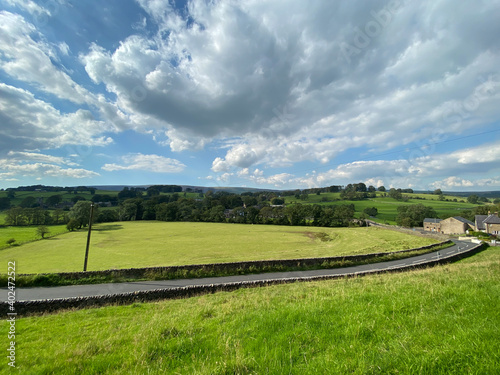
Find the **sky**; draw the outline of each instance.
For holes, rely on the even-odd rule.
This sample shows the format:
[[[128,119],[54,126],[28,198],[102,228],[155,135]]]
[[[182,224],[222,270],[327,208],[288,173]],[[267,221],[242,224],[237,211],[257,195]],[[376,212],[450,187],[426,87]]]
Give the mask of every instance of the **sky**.
[[[0,0],[0,188],[39,184],[65,186],[176,184],[206,186],[243,186],[270,189],[295,189],[363,182],[368,185],[424,190],[467,191],[500,190],[500,1],[410,0],[371,1],[289,0],[105,0]]]

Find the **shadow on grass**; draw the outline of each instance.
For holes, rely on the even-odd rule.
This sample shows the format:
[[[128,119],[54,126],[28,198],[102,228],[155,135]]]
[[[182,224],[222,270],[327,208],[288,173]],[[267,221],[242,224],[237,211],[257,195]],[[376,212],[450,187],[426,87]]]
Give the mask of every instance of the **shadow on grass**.
[[[123,229],[123,226],[119,224],[100,224],[97,226],[92,228],[92,230],[99,231],[107,231],[118,230]]]

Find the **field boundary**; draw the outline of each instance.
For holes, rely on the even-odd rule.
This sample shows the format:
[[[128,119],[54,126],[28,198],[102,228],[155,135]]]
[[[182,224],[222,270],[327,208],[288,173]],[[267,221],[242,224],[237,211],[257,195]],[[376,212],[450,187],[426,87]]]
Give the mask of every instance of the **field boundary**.
[[[50,279],[59,280],[76,281],[86,279],[95,279],[98,283],[123,280],[138,279],[172,279],[202,277],[220,275],[266,272],[315,267],[322,268],[338,268],[367,262],[375,263],[389,257],[415,252],[419,252],[452,245],[453,241],[449,240],[438,243],[410,249],[391,252],[385,252],[366,254],[329,257],[287,259],[280,260],[247,261],[239,262],[217,263],[171,266],[103,270],[95,271],[29,274],[19,274],[18,278],[22,280],[24,278],[33,280],[38,279],[40,286],[44,285],[42,281],[47,280],[50,285]],[[31,282],[29,286],[35,286],[37,282]],[[22,282],[19,286],[27,286]]]
[[[451,263],[478,253],[489,246],[482,244],[478,244],[468,250],[421,263],[383,269],[368,270],[359,272],[351,272],[335,275],[327,275],[304,277],[299,277],[253,281],[246,281],[204,285],[190,286],[167,289],[157,289],[153,290],[85,297],[77,297],[54,299],[23,301],[16,302],[16,313],[26,315],[55,312],[59,310],[77,309],[110,305],[126,305],[136,303],[157,301],[161,300],[186,298],[225,291],[229,292],[243,288],[263,287],[273,285],[337,279],[350,278],[387,273],[401,272],[416,269],[426,268],[441,264]],[[0,312],[5,317],[10,305],[6,302],[1,302],[0,307]]]

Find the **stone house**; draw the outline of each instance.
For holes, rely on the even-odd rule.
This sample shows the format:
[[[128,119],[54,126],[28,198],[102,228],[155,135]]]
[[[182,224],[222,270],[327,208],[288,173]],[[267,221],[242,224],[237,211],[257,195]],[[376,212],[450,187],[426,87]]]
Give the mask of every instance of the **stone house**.
[[[486,233],[497,235],[499,235],[500,233],[500,219],[497,213],[489,215],[486,219],[483,220],[483,224],[485,228]]]
[[[425,218],[423,222],[423,224],[424,230],[434,232],[440,232],[440,224],[442,220],[441,219],[433,218]]]
[[[474,230],[476,225],[472,222],[464,218],[459,216],[454,216],[456,217],[451,217],[441,221],[440,224],[440,229],[441,233],[446,234],[460,234],[464,233],[468,230]]]

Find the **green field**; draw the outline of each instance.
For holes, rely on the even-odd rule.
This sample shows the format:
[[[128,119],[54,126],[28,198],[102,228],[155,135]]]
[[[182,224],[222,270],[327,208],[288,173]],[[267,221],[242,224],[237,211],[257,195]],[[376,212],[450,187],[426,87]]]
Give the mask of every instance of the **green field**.
[[[24,243],[31,242],[42,238],[37,234],[37,226],[21,226],[17,227],[9,226],[7,227],[0,227],[0,250],[13,247],[5,243],[10,239],[14,238],[16,240],[15,244],[20,245]],[[50,226],[47,226],[50,232],[44,236],[47,238],[67,232],[66,225],[54,225]]]
[[[472,257],[454,264],[405,273],[386,274],[353,279],[291,284],[208,295],[193,298],[75,311],[37,317],[18,317],[16,328],[16,368],[11,373],[56,374],[165,374],[444,374],[497,374],[500,367],[500,283],[500,250],[491,248]],[[7,332],[7,322],[2,320],[2,331]]]
[[[92,234],[88,270],[96,270],[158,266],[198,264],[252,260],[285,259],[347,255],[391,251],[413,248],[439,242],[433,239],[423,238],[392,231],[372,227],[366,228],[326,228],[259,225],[205,223],[138,221],[95,225]],[[87,234],[86,230],[62,235],[52,238],[5,249],[0,251],[0,262],[16,261],[17,273],[32,273],[78,271],[82,270]],[[322,241],[315,236],[316,231],[326,233],[328,241]]]
[[[466,202],[463,198],[448,196],[444,196],[451,201],[439,201],[437,195],[427,194],[403,194],[411,198],[407,202],[399,201],[392,198],[380,196],[383,194],[377,191],[377,198],[372,198],[364,200],[340,200],[340,193],[323,193],[319,195],[313,194],[309,194],[309,199],[304,201],[298,200],[294,197],[286,197],[285,202],[288,204],[293,203],[310,204],[331,205],[354,204],[357,218],[362,213],[365,208],[376,207],[379,213],[373,220],[383,223],[396,224],[395,220],[398,213],[397,208],[403,205],[422,204],[434,208],[439,218],[445,218],[453,216],[460,216],[461,212],[465,210],[469,210],[477,206]],[[323,197],[329,201],[322,202]],[[457,202],[452,201],[457,198]],[[424,199],[415,199],[417,198],[426,198]]]

